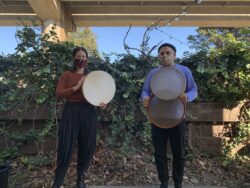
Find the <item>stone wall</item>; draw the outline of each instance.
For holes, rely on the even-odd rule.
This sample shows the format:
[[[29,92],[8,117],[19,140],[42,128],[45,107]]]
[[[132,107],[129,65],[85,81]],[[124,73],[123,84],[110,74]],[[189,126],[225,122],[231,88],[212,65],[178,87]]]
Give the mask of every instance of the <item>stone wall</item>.
[[[29,141],[23,145],[20,146],[20,152],[24,154],[35,154],[43,152],[47,152],[52,151],[56,149],[56,138],[54,137],[48,137],[43,141],[41,142]],[[14,120],[10,121],[11,120],[3,121],[2,119],[3,124],[5,124],[4,126],[7,126],[7,130],[10,132],[18,134],[19,133],[24,133],[31,129],[35,129],[40,130],[44,127],[45,120],[34,120],[36,121],[30,120],[23,120],[21,124],[17,121]],[[0,150],[1,150],[5,149],[8,145],[13,145],[13,141],[11,140],[6,140],[6,138],[4,135],[0,135]],[[4,125],[0,125],[1,126],[3,126]]]
[[[225,140],[226,138],[227,140],[226,134],[229,130],[230,131],[228,127],[229,125],[228,123],[224,124],[220,123],[206,122],[198,122],[200,123],[194,122],[189,122],[188,125],[188,136],[189,146],[203,152],[214,155],[221,154],[222,145]]]
[[[192,103],[187,106],[186,118],[188,127],[188,143],[190,147],[198,149],[200,151],[213,154],[220,154],[223,141],[228,138],[224,136],[229,130],[229,126],[231,122],[238,122],[238,117],[240,110],[240,106],[230,110],[223,108],[223,106],[219,104],[199,103]],[[36,113],[34,116],[34,108],[29,108],[26,112],[21,114],[13,112],[14,111],[8,112],[0,113],[0,121],[5,122],[6,125],[9,131],[16,132],[24,132],[32,128],[41,129],[47,118],[47,113],[46,106],[42,106],[41,108],[36,109]],[[39,152],[47,152],[56,149],[56,138],[52,137],[48,137],[44,141],[39,143],[32,141],[28,142],[24,145],[20,147],[20,152],[27,154],[35,154]],[[4,149],[11,140],[6,141],[4,135],[0,135],[0,150]],[[18,120],[22,114],[22,124],[20,124]],[[143,117],[139,117],[139,119]],[[0,125],[0,127],[4,125]]]

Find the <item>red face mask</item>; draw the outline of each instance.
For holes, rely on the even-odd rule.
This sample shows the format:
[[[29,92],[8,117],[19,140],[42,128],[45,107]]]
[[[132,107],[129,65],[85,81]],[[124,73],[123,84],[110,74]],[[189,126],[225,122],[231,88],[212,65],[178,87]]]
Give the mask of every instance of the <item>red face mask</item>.
[[[86,67],[87,63],[87,60],[77,59],[75,59],[74,62],[77,67],[80,68]]]

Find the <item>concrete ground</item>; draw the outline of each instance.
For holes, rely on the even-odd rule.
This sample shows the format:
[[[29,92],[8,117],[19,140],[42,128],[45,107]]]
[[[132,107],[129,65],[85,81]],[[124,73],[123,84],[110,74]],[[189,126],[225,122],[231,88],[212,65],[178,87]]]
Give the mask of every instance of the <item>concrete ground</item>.
[[[250,183],[246,183],[241,185],[235,186],[229,186],[231,187],[223,186],[185,186],[184,184],[183,188],[250,188]],[[87,188],[159,188],[159,185],[152,185],[150,186],[87,186]],[[74,187],[62,186],[60,187],[63,188],[76,188]],[[171,185],[170,184],[168,188],[175,188],[173,187],[175,186]]]
[[[153,185],[151,186],[87,186],[87,188],[159,188],[159,185]],[[183,188],[227,188],[229,187],[221,186],[183,186]],[[169,185],[169,188],[174,188],[174,186],[173,185]]]

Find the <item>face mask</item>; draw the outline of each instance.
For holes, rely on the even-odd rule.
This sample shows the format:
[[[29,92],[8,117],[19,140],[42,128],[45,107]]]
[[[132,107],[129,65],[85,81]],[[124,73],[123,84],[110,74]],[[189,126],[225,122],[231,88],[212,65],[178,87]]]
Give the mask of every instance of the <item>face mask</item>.
[[[74,62],[77,67],[80,68],[86,67],[87,63],[87,60],[77,59],[75,59]]]
[[[160,58],[160,62],[162,66],[163,65],[169,66],[173,64],[174,60],[172,57],[165,55],[164,56]]]

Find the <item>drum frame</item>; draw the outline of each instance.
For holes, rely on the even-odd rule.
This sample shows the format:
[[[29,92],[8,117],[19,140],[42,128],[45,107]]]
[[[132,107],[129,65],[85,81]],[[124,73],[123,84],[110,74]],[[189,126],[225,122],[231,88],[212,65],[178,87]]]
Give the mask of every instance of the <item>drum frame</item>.
[[[155,75],[154,74],[150,82],[150,87],[153,94],[153,95],[162,100],[171,100],[176,99],[184,93],[186,88],[186,80],[185,76],[181,71],[174,67],[161,67]],[[173,98],[174,97],[164,98],[160,97],[158,93],[154,93],[156,92],[152,89],[152,84],[153,86],[152,82],[153,82],[155,77],[156,77],[158,72],[162,71],[165,70],[170,70],[175,71],[180,75],[181,75],[182,78],[184,82],[182,90],[182,92],[180,92],[180,95]]]
[[[106,74],[111,78],[112,78],[113,83],[114,81],[114,86],[115,88],[114,93],[111,99],[106,104],[110,102],[114,97],[116,90],[116,84],[114,79],[108,72],[100,70],[95,70],[97,71],[93,71],[88,74],[84,81],[82,85],[81,91],[85,99],[91,104],[95,106],[99,106],[98,104],[94,104],[92,101],[88,100],[88,98],[86,96],[86,91],[84,89],[84,84],[86,80],[88,77],[89,76],[93,73],[93,74],[99,72],[105,73]],[[105,102],[104,100],[103,102]]]
[[[182,122],[185,117],[186,111],[186,103],[182,101],[183,100],[177,98],[178,101],[179,100],[180,100],[184,107],[184,111],[182,116],[178,122],[179,123],[176,123],[173,125],[169,127],[165,127],[160,125],[156,125],[158,124],[153,120],[155,118],[152,118],[149,111],[149,106],[147,109],[147,117],[151,124],[152,124],[160,128],[167,129],[173,128],[177,126],[178,124]],[[156,96],[152,96],[151,98],[150,96],[150,100],[149,105],[154,97],[158,98]],[[177,100],[176,99],[172,99],[175,100]],[[161,98],[160,100],[162,100]]]

